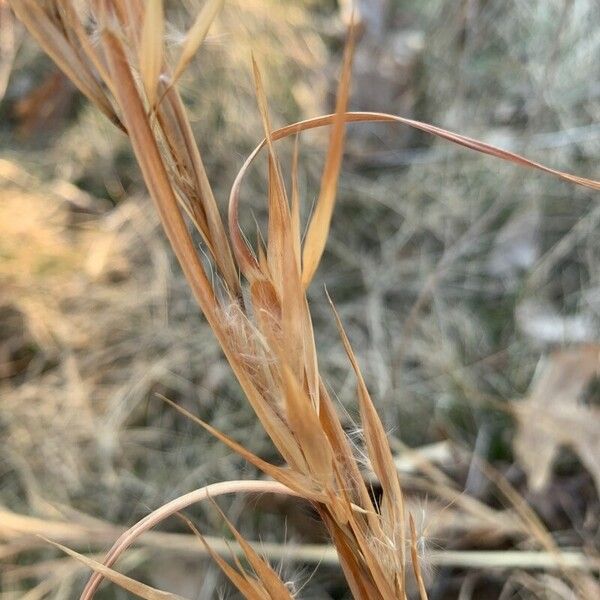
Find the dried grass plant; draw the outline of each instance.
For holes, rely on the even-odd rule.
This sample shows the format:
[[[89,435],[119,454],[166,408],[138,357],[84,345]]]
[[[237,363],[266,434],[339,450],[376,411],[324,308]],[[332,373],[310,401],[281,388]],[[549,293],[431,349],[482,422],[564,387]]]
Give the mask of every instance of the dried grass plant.
[[[346,123],[376,121],[408,125],[476,151],[553,175],[599,191],[599,182],[564,173],[487,144],[424,123],[388,114],[348,112],[354,33],[349,31],[334,113],[273,130],[258,64],[252,64],[265,137],[243,166],[230,191],[228,230],[219,210],[176,83],[205,38],[225,0],[208,0],[185,37],[179,55],[172,61],[164,45],[165,20],[163,0],[92,0],[83,6],[71,0],[9,0],[17,16],[74,84],[129,137],[135,156],[166,233],[196,299],[256,415],[284,461],[284,466],[267,463],[210,425],[185,413],[267,475],[270,480],[221,482],[186,494],[157,509],[121,536],[100,563],[61,547],[95,571],[80,597],[90,600],[105,577],[143,598],[175,598],[113,571],[112,564],[143,532],[190,505],[223,494],[253,492],[285,494],[308,501],[318,513],[334,544],[352,596],[366,600],[406,598],[410,570],[422,600],[427,594],[420,567],[414,523],[405,510],[401,485],[384,429],[338,315],[331,304],[344,348],[355,374],[366,456],[383,491],[376,500],[364,478],[355,445],[345,432],[333,402],[321,378],[313,328],[306,295],[325,250],[334,207],[343,154]],[[317,201],[306,226],[302,225],[297,177],[300,154],[298,140],[288,177],[277,155],[276,142],[317,127],[330,127],[330,138]],[[227,521],[247,560],[245,565],[236,559],[232,565],[206,547],[233,584],[246,598],[293,598],[293,592]],[[252,246],[239,228],[240,191],[245,173],[264,148],[268,155],[268,237]],[[202,254],[193,239],[189,226],[197,228],[207,252]]]

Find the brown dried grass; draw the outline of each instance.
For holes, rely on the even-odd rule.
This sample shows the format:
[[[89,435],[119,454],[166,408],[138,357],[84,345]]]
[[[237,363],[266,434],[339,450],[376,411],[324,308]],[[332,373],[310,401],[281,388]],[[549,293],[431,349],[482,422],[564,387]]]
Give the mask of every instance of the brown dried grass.
[[[416,557],[415,529],[407,536],[407,519],[400,482],[382,423],[368,392],[357,361],[335,309],[334,314],[346,353],[354,370],[367,456],[382,488],[381,500],[374,502],[331,399],[321,379],[306,292],[319,265],[328,237],[343,153],[346,123],[352,121],[400,122],[484,154],[543,171],[564,180],[598,190],[600,182],[563,173],[491,145],[420,122],[384,114],[347,112],[353,42],[352,31],[347,45],[335,114],[273,130],[257,63],[253,63],[258,100],[266,138],[243,166],[230,196],[229,236],[222,220],[183,104],[175,84],[207,33],[221,2],[208,2],[190,30],[174,70],[169,69],[163,46],[164,19],[161,2],[151,2],[148,9],[140,0],[94,0],[90,7],[100,34],[99,46],[92,44],[84,22],[72,2],[10,0],[17,15],[76,86],[127,135],[170,242],[197,301],[262,426],[286,463],[285,468],[267,463],[208,424],[200,424],[284,487],[278,488],[309,501],[320,516],[336,548],[350,589],[355,598],[372,599],[407,598],[407,553]],[[295,177],[297,170],[293,165],[291,204],[274,142],[310,128],[331,125],[330,140],[317,203],[302,240]],[[239,189],[247,167],[264,146],[268,151],[268,239],[254,250],[240,231],[238,220]],[[292,596],[274,572],[232,528],[253,571],[249,572],[238,561],[235,568],[214,557],[234,585],[248,598],[284,598]],[[118,543],[100,566],[84,558],[95,571],[81,598],[92,599],[104,575],[144,598],[170,597],[114,574],[109,568],[128,544]],[[186,214],[201,235],[218,278],[210,279],[186,223]],[[422,599],[427,595],[417,560],[412,565]],[[259,484],[268,492],[272,483]]]

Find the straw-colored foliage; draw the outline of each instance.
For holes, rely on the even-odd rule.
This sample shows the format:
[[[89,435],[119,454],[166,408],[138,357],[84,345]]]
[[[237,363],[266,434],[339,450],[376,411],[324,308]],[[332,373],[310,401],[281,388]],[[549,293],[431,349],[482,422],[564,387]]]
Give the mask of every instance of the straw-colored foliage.
[[[428,597],[418,561],[416,529],[405,508],[401,485],[386,434],[339,316],[333,311],[343,346],[355,375],[366,456],[381,487],[381,496],[373,497],[320,372],[314,333],[306,294],[325,250],[336,197],[347,122],[379,121],[409,125],[468,148],[527,167],[539,169],[567,181],[598,190],[600,183],[554,170],[510,152],[417,121],[379,113],[348,113],[348,107],[354,39],[350,29],[338,90],[336,113],[273,130],[259,66],[254,62],[254,79],[265,138],[244,165],[231,189],[228,225],[223,222],[176,83],[203,41],[223,2],[208,0],[187,33],[179,56],[170,57],[163,38],[166,27],[162,1],[92,0],[88,6],[96,27],[90,32],[87,11],[80,12],[70,0],[11,0],[10,4],[23,23],[75,85],[127,135],[165,231],[195,297],[254,412],[282,458],[283,466],[266,462],[207,423],[199,423],[278,483],[260,482],[257,489],[299,496],[313,505],[335,546],[349,589],[355,598],[366,600],[406,598],[409,570],[414,573],[421,598]],[[277,141],[309,129],[330,126],[330,138],[317,201],[302,239],[296,163],[302,158],[298,149],[290,170],[278,159]],[[239,230],[240,186],[247,170],[262,148],[268,154],[268,238],[253,247]],[[235,559],[234,566],[212,553],[224,573],[246,598],[289,598],[293,595],[274,571],[228,522],[250,568]],[[116,543],[101,566],[91,559],[78,558],[95,570],[81,597],[91,600],[104,576],[146,599],[172,597],[114,573],[110,568],[139,532],[171,513],[167,510],[135,526]],[[198,230],[215,276],[211,277],[190,231],[191,224]]]

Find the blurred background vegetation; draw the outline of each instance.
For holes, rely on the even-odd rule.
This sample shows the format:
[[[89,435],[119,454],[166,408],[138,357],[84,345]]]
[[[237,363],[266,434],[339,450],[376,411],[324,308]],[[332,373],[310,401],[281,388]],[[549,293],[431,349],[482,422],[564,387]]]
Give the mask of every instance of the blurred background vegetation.
[[[159,226],[125,138],[83,99],[11,17],[6,4],[0,0],[0,507],[41,518],[129,524],[172,497],[215,480],[252,477],[252,468],[157,399],[159,393],[173,399],[264,457],[275,456],[197,310]],[[573,424],[552,471],[535,483],[526,453],[542,452],[532,432],[530,447],[516,452],[519,419],[502,407],[532,395],[534,374],[560,363],[562,349],[591,349],[600,339],[599,207],[597,194],[457,148],[404,128],[381,125],[350,125],[347,152],[330,242],[322,269],[310,292],[323,373],[352,429],[357,407],[349,403],[353,385],[324,294],[325,283],[340,311],[398,455],[406,447],[446,448],[442,467],[463,493],[497,509],[503,502],[477,464],[489,461],[535,509],[558,543],[597,557],[599,546],[599,464],[598,386],[586,376],[576,406],[590,416]],[[426,0],[367,0],[357,3],[363,28],[355,62],[351,109],[389,112],[423,120],[503,147],[562,170],[597,178],[600,149],[600,85],[596,77],[600,43],[600,7],[595,0]],[[263,135],[251,78],[251,51],[263,70],[275,126],[330,111],[351,3],[320,0],[230,0],[181,85],[212,182],[224,211],[234,174]],[[0,547],[3,598],[74,598],[86,572],[40,545],[23,554],[7,536]],[[552,573],[439,567],[432,578],[431,598],[571,598],[560,577]],[[227,512],[249,539],[320,543],[324,536],[312,513],[286,500],[224,501]],[[210,561],[154,551],[130,556],[132,573],[190,598],[234,597]],[[333,567],[301,564],[286,558],[281,567],[302,588],[302,598],[345,598],[342,578]],[[327,139],[324,133],[308,133],[301,138],[301,190],[306,213],[316,196]],[[432,544],[449,549],[527,548],[529,543],[506,536],[453,535],[449,525]],[[259,164],[244,187],[244,224],[250,236],[264,217],[264,165]],[[169,44],[178,45],[201,1],[170,2]],[[189,511],[202,532],[223,535],[223,524],[214,509]],[[427,519],[443,520],[449,507],[414,492]],[[102,598],[128,597],[110,586]],[[175,520],[169,530],[185,532],[185,525]],[[583,451],[573,440],[590,439]],[[547,396],[548,404],[567,401]]]

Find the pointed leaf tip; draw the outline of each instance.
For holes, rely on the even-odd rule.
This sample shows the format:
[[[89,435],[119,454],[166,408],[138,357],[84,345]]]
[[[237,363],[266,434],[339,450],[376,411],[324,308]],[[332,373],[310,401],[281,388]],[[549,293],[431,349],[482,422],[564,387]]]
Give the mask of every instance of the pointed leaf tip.
[[[207,0],[204,4],[191,28],[189,29],[184,41],[180,56],[173,75],[173,84],[177,81],[205,39],[212,24],[223,7],[225,0]]]

